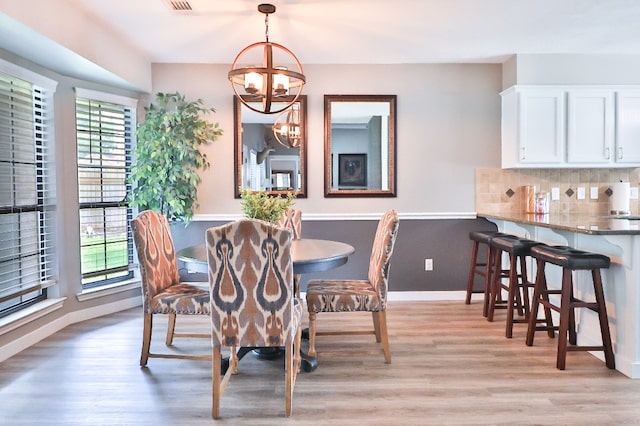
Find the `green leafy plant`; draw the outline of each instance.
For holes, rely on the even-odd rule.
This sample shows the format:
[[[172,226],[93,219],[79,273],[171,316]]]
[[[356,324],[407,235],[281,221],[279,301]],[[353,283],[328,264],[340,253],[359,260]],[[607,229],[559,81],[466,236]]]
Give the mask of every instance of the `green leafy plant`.
[[[188,224],[198,206],[197,197],[197,187],[201,181],[198,171],[208,169],[210,164],[205,154],[200,151],[200,147],[216,140],[223,132],[218,123],[209,122],[204,116],[216,110],[212,108],[206,108],[202,100],[188,101],[178,92],[165,94],[157,92],[155,102],[145,108],[145,121],[138,126],[137,131],[136,159],[132,166],[129,181],[134,187],[129,195],[130,206],[157,211],[166,216],[169,221],[180,221]]]
[[[296,196],[295,192],[289,192],[284,196],[271,195],[265,191],[252,191],[249,189],[241,189],[240,192],[242,210],[244,215],[249,218],[254,218],[270,222],[275,223],[281,218],[284,212],[294,204]]]

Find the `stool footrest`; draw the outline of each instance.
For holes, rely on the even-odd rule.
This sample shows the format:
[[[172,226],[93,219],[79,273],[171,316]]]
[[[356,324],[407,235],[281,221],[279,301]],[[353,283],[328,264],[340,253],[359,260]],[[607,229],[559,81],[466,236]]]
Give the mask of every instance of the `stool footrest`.
[[[586,346],[568,345],[566,349],[568,350],[566,351],[604,351],[606,347],[602,346]]]
[[[533,329],[536,331],[559,331],[559,326],[550,326],[552,327],[546,326],[537,326]]]
[[[587,308],[597,312],[599,310],[599,306],[597,303],[593,302],[576,301],[572,301],[570,305],[574,308]]]

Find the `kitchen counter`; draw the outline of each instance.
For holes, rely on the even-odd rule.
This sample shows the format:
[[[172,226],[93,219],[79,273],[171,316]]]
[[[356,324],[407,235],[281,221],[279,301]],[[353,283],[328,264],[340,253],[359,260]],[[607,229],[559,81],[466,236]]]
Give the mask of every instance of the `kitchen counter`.
[[[483,213],[479,212],[476,216],[492,220],[499,220],[508,221],[524,225],[532,225],[556,230],[573,232],[577,233],[595,235],[640,235],[640,220],[631,220],[624,217],[614,218],[610,216],[577,215],[573,214],[546,214],[542,215],[522,213]],[[630,217],[636,218],[639,216],[631,216]]]
[[[575,215],[537,215],[513,213],[480,213],[476,215],[495,223],[500,231],[532,239],[550,245],[563,245],[606,255],[612,260],[610,268],[601,270],[616,362],[616,369],[631,378],[640,380],[640,229],[640,220],[616,219],[601,216]],[[576,317],[579,345],[598,346],[601,342],[597,314],[587,310],[578,310]],[[578,271],[574,273],[576,285],[575,289],[576,297],[585,300],[593,300],[593,287],[589,284],[590,277],[586,271]],[[549,287],[558,288],[561,281],[561,270],[553,267],[547,274]],[[567,370],[571,370],[571,353],[567,360]],[[535,273],[534,263],[531,259],[528,268]],[[602,352],[591,353],[603,361]],[[549,368],[553,368],[554,360],[549,360]]]

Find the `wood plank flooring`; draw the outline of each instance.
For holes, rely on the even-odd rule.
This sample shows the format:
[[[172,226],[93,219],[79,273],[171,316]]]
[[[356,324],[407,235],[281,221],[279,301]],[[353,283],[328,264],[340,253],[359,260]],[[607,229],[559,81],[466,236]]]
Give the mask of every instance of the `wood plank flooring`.
[[[555,369],[556,341],[539,332],[534,347],[524,345],[525,325],[515,324],[513,340],[504,338],[504,311],[497,312],[496,321],[490,324],[482,317],[480,301],[468,306],[461,301],[431,302],[390,302],[388,312],[392,365],[384,364],[382,353],[362,355],[348,352],[353,349],[374,349],[373,336],[323,336],[318,338],[319,368],[311,373],[300,372],[294,393],[292,418],[284,418],[284,373],[282,360],[264,361],[249,355],[245,357],[223,396],[219,424],[248,425],[299,424],[303,425],[508,424],[640,424],[640,380],[632,380],[616,371],[608,370],[602,361],[587,353],[569,353],[565,372]],[[141,307],[71,326],[0,364],[0,425],[192,425],[211,424],[211,368],[209,362],[150,358],[148,368],[139,368],[142,322]],[[209,353],[211,343],[206,339],[177,339],[172,349],[164,347],[165,317],[156,317],[152,349]],[[318,328],[370,326],[370,314],[319,314]],[[179,329],[207,330],[207,318],[178,318]],[[333,355],[323,357],[323,351],[331,351]]]

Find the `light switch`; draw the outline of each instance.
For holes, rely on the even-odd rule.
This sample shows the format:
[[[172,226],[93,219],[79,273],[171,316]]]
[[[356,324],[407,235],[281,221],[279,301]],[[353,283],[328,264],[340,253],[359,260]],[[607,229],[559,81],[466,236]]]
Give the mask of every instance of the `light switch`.
[[[586,197],[586,192],[585,187],[578,187],[577,190],[577,199],[580,200],[584,200]]]
[[[560,191],[558,187],[552,187],[551,190],[551,200],[556,201],[560,199]]]
[[[598,187],[590,187],[590,199],[594,200],[598,199]]]
[[[637,200],[639,197],[639,191],[638,187],[631,187],[630,190],[630,199],[632,199]]]

